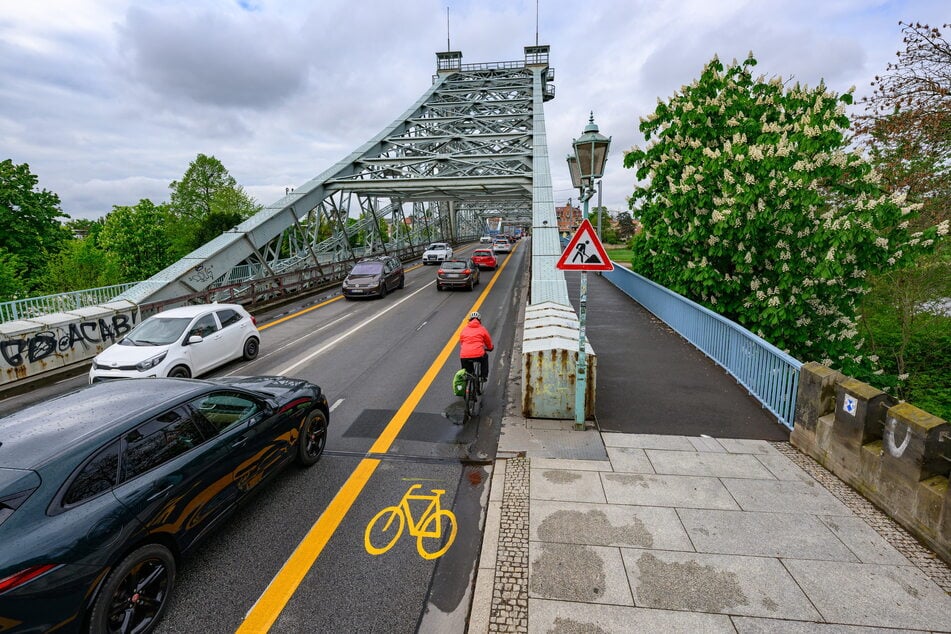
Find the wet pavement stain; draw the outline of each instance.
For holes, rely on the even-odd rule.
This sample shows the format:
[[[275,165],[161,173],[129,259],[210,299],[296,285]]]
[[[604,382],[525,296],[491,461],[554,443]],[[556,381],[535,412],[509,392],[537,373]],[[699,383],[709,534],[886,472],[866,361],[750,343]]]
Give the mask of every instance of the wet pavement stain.
[[[653,537],[639,518],[634,517],[631,523],[618,526],[613,525],[605,513],[599,510],[591,510],[586,512],[562,510],[554,512],[542,521],[538,529],[539,540],[553,542],[571,540],[597,545],[628,545],[647,548],[653,547]]]
[[[560,484],[569,484],[582,478],[579,474],[565,471],[552,470],[554,471],[547,471],[543,472],[543,477],[551,483]]]
[[[693,561],[684,563],[663,561],[650,553],[645,553],[636,561],[639,569],[636,603],[646,607],[722,613],[738,606],[749,605],[749,601],[739,584],[737,574]]]
[[[530,593],[540,597],[573,601],[595,601],[604,596],[606,581],[603,561],[598,554],[584,546],[565,544],[541,544],[542,553],[534,560],[530,573]]]
[[[556,617],[552,628],[548,630],[548,634],[608,634],[608,632],[595,624],[576,621],[571,619]]]
[[[639,486],[642,488],[649,488],[649,484],[647,480],[644,476],[638,475],[614,474],[608,474],[604,476],[606,480],[619,483],[619,484],[628,486],[633,485]]]
[[[762,599],[761,603],[765,608],[771,612],[778,612],[780,605],[770,597],[766,597]]]

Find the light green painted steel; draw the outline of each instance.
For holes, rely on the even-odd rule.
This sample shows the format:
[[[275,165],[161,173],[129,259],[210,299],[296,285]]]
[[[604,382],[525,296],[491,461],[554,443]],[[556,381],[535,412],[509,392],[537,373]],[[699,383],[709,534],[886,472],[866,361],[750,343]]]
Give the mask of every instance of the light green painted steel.
[[[342,160],[232,230],[226,232],[120,297],[140,303],[169,300],[245,279],[253,279],[320,265],[329,255],[339,262],[351,260],[362,250],[396,252],[411,258],[426,242],[436,239],[454,242],[474,240],[485,231],[487,217],[503,217],[509,222],[530,223],[538,191],[535,182],[538,168],[545,174],[544,199],[551,200],[546,147],[539,148],[535,126],[545,124],[541,104],[554,96],[547,46],[526,47],[524,61],[462,65],[460,52],[437,53],[438,67],[431,89],[382,132]],[[385,236],[378,228],[381,222],[400,229],[397,236]],[[355,215],[359,217],[356,227],[348,223]],[[545,158],[542,166],[537,165],[540,151]],[[327,226],[334,234],[326,239]]]

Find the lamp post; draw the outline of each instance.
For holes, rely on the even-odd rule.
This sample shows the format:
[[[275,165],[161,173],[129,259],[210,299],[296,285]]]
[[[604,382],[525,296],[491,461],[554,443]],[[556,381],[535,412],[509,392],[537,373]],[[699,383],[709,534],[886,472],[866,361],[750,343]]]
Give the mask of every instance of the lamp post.
[[[595,193],[594,183],[603,176],[604,168],[611,139],[600,134],[598,126],[594,121],[592,111],[588,123],[580,137],[573,140],[574,156],[568,156],[567,160],[573,186],[579,190],[583,204],[583,219],[587,220],[589,200]],[[587,368],[585,334],[587,290],[587,271],[581,270],[579,316],[579,346],[576,373],[575,429],[580,431],[585,429],[585,401],[587,378]]]

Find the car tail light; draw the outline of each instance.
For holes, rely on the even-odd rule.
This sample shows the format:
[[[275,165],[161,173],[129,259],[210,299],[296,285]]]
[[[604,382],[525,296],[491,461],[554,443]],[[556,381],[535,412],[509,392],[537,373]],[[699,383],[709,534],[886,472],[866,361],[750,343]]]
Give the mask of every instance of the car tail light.
[[[441,275],[445,274],[445,271],[442,269],[438,269],[437,274]]]
[[[256,325],[256,318],[252,315],[250,315],[251,320],[253,325],[257,326]]]
[[[40,564],[25,569],[3,579],[0,579],[0,595],[25,584],[42,575],[58,567],[60,564]]]
[[[463,271],[463,274],[468,275],[470,275],[472,271],[468,268]]]

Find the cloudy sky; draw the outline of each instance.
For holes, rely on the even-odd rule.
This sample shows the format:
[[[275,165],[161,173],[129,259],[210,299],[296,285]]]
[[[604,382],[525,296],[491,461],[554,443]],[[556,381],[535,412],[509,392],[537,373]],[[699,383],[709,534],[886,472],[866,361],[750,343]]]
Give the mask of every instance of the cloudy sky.
[[[60,195],[64,212],[75,218],[99,218],[116,205],[168,200],[168,183],[181,177],[198,152],[216,156],[252,197],[266,205],[325,170],[371,138],[414,103],[431,84],[436,52],[447,49],[447,5],[451,48],[463,52],[463,63],[522,60],[524,46],[536,43],[536,0],[106,0],[0,0],[0,158],[28,164],[42,187]],[[613,210],[626,209],[634,174],[622,167],[623,152],[639,141],[638,119],[695,77],[715,53],[725,60],[742,59],[751,50],[759,61],[757,71],[815,85],[822,79],[837,93],[856,85],[858,98],[870,92],[869,83],[902,47],[898,20],[927,22],[936,26],[951,19],[948,0],[594,0],[588,1],[538,0],[539,43],[550,45],[557,94],[545,107],[556,202],[575,197],[563,159],[593,109],[602,133],[614,137],[604,184],[604,203]]]

